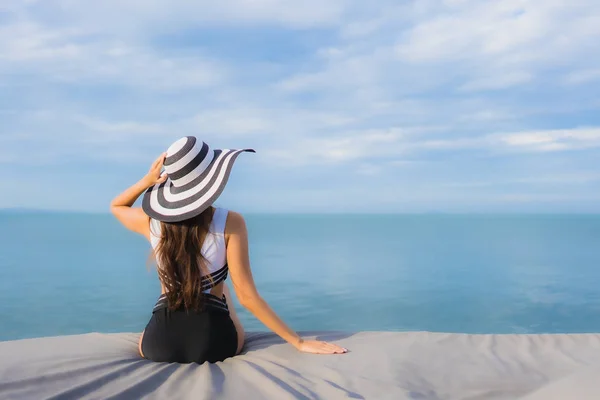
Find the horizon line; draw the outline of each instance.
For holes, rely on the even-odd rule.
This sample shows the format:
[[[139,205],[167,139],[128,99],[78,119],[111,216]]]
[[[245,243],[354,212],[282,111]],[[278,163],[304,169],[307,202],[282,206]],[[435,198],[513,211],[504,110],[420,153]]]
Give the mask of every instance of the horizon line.
[[[581,215],[600,216],[600,211],[576,211],[572,210],[566,211],[517,211],[513,210],[499,211],[387,211],[383,212],[373,211],[343,211],[337,212],[328,210],[326,211],[253,211],[239,212],[245,215],[349,215]],[[33,208],[7,207],[5,208],[0,207],[0,213],[28,214],[26,213],[69,214],[96,215],[111,215],[110,211],[73,210],[55,209]]]

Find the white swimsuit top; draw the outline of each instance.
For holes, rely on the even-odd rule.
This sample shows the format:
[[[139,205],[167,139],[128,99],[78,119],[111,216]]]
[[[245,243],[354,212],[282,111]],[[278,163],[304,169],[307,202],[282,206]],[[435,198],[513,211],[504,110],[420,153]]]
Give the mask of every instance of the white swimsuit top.
[[[221,208],[216,208],[207,234],[202,247],[202,253],[206,261],[206,266],[210,275],[202,275],[202,290],[206,293],[210,292],[210,289],[226,279],[228,270],[226,255],[226,246],[224,233],[228,212],[228,210]],[[159,242],[161,229],[160,222],[151,218],[150,221],[150,239],[152,247],[155,249]]]

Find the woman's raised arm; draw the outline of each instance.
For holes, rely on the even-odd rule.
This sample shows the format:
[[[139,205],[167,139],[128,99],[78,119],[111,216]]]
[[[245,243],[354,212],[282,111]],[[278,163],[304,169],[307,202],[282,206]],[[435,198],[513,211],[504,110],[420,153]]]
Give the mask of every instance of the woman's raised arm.
[[[166,155],[164,152],[160,157],[155,160],[151,167],[147,175],[113,199],[110,205],[110,209],[113,215],[128,229],[141,234],[148,238],[149,236],[149,218],[141,208],[133,208],[131,207],[139,197],[143,193],[150,187],[158,183],[164,182],[167,178],[166,174],[161,175],[161,171]]]

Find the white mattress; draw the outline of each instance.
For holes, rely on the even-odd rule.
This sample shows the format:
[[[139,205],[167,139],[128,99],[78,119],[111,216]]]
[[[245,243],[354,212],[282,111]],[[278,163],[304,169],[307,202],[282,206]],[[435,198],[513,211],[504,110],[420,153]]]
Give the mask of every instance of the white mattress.
[[[137,353],[138,334],[91,334],[0,342],[0,399],[266,399],[428,399],[524,399],[535,400],[572,399],[600,399],[600,334],[564,335],[475,335],[416,332],[363,332],[354,334],[313,332],[309,335],[336,342],[350,349],[350,353],[342,355],[313,355],[300,353],[271,334],[260,333],[250,334],[244,354],[217,364],[189,365],[155,363],[141,359]]]

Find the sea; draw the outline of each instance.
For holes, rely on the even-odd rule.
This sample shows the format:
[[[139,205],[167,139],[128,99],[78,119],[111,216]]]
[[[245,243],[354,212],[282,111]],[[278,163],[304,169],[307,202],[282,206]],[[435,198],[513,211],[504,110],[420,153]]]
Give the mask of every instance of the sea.
[[[298,331],[420,331],[482,333],[575,333],[600,332],[600,215],[432,214],[389,215],[355,215],[247,214],[246,219],[249,233],[251,268],[259,293],[288,325]],[[152,308],[160,292],[154,265],[150,259],[150,246],[143,237],[126,230],[111,215],[49,212],[8,211],[0,213],[0,341],[95,332],[141,332],[150,317]],[[237,304],[238,312],[247,331],[267,331],[263,325]]]

